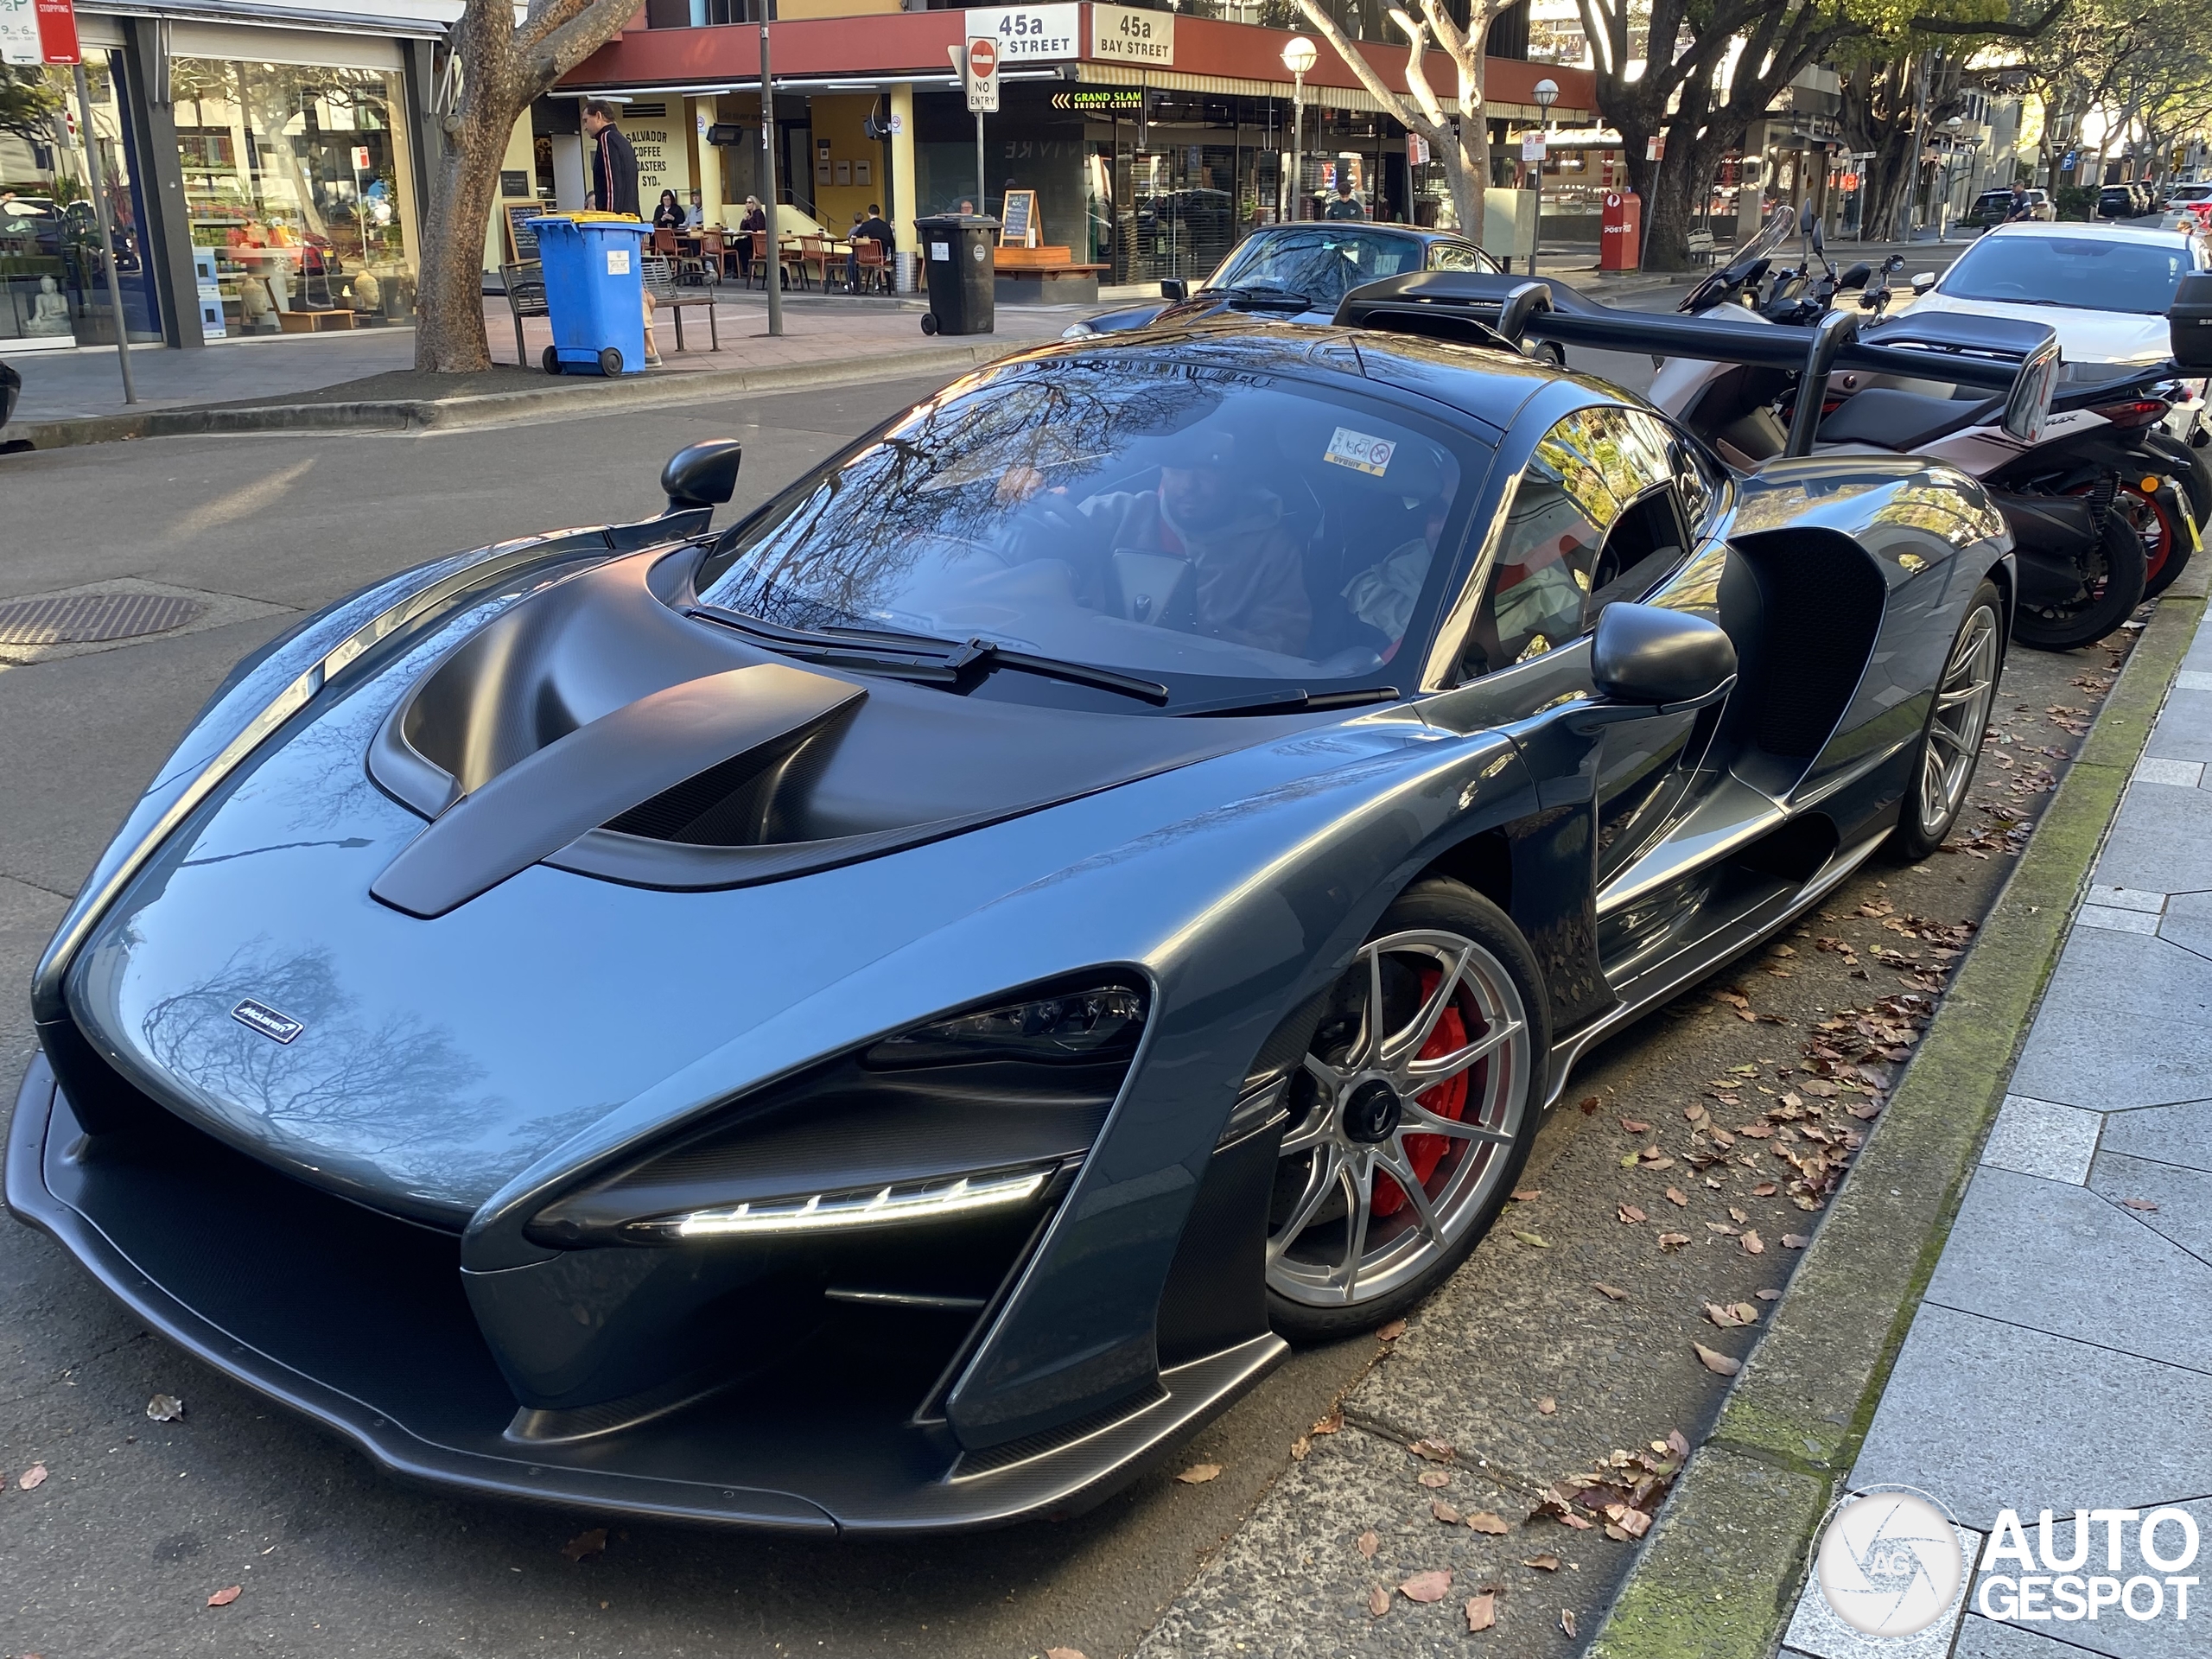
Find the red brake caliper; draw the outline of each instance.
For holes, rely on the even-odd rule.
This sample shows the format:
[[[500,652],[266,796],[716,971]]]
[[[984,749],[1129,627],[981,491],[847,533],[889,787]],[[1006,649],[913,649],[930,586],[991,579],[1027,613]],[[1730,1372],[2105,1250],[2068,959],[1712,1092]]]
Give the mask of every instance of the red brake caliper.
[[[1415,1096],[1419,1104],[1435,1116],[1458,1121],[1463,1116],[1469,1092],[1468,1074],[1464,1071]],[[1461,1014],[1455,1003],[1445,1010],[1417,1058],[1423,1059],[1439,1058],[1456,1052],[1469,1040]],[[1449,1138],[1440,1135],[1414,1134],[1404,1136],[1405,1151],[1414,1171],[1425,1187],[1448,1147]],[[1388,1173],[1378,1172],[1374,1180],[1370,1210],[1376,1217],[1395,1215],[1408,1203],[1399,1184]],[[1425,1002],[1440,980],[1440,969],[1422,969],[1420,995]]]

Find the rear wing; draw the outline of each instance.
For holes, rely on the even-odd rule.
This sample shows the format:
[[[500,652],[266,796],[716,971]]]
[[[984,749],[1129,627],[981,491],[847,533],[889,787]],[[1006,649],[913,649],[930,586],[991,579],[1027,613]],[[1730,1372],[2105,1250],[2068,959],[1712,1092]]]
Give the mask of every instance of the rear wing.
[[[1863,327],[1859,311],[1831,311],[1811,330],[1716,316],[1631,312],[1609,308],[1565,285],[1478,273],[1428,271],[1368,283],[1346,294],[1332,320],[1340,326],[1459,339],[1465,343],[1518,350],[1525,339],[1797,372],[1802,377],[1785,454],[1809,454],[1830,373],[1841,371],[1936,380],[2003,395],[2003,430],[2020,442],[2036,442],[2047,416],[2061,359],[2056,332],[2046,325],[1948,313],[1905,316]]]

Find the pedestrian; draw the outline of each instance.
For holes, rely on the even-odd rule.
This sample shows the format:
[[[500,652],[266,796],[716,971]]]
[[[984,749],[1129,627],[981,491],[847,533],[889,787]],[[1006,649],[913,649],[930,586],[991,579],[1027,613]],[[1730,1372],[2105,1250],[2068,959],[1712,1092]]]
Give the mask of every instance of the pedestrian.
[[[1366,217],[1362,205],[1353,192],[1351,180],[1347,172],[1340,169],[1336,186],[1336,195],[1328,202],[1322,216],[1326,220],[1360,220]]]
[[[590,206],[598,211],[639,216],[638,162],[633,149],[615,124],[615,107],[603,100],[591,99],[585,104],[582,124],[593,145]]]
[[[757,197],[747,195],[738,227],[739,234],[738,246],[741,280],[749,285],[754,232],[765,232],[766,226],[765,210]]]
[[[591,202],[599,211],[639,218],[638,164],[634,150],[615,124],[615,107],[601,99],[590,99],[584,105],[582,126],[593,143]],[[653,329],[653,305],[651,293],[644,293],[641,302],[646,365],[658,367],[660,361]]]
[[[664,189],[652,217],[652,223],[656,229],[682,229],[685,222],[685,216],[673,189]]]
[[[2005,222],[2024,222],[2032,220],[2032,205],[2024,186],[2016,180],[2012,187],[2005,216]]]
[[[852,234],[853,243],[864,239],[875,241],[881,249],[887,263],[895,233],[891,226],[881,218],[880,205],[872,203],[868,205],[867,219],[857,222]],[[848,289],[857,292],[858,265],[856,247],[848,257]]]

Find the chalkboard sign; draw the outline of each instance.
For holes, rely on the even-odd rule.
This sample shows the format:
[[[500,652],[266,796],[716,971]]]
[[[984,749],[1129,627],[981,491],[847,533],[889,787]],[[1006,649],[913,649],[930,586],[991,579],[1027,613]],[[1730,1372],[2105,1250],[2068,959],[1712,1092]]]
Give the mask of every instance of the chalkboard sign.
[[[999,239],[1001,245],[1027,247],[1033,245],[1035,239],[1037,192],[1033,189],[1009,189],[1005,193],[1001,212],[1001,224]]]
[[[503,202],[502,213],[506,224],[512,263],[531,261],[539,257],[537,233],[524,221],[544,215],[551,205],[539,200]]]

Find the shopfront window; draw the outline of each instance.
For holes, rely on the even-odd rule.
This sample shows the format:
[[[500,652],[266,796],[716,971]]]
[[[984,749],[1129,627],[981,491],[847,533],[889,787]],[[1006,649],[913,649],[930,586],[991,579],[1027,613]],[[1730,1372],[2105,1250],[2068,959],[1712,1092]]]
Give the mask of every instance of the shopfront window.
[[[200,280],[203,326],[208,334],[271,334],[410,321],[413,315],[417,228],[400,74],[385,70],[179,58],[171,66],[178,147]]]
[[[22,113],[0,137],[0,338],[10,351],[113,343],[116,337],[81,120],[68,67],[3,71],[13,77],[10,102]],[[155,342],[162,338],[154,293],[143,257],[135,161],[128,144],[111,54],[93,48],[84,54],[92,104],[92,142],[97,143],[115,239],[118,274],[128,339]]]

